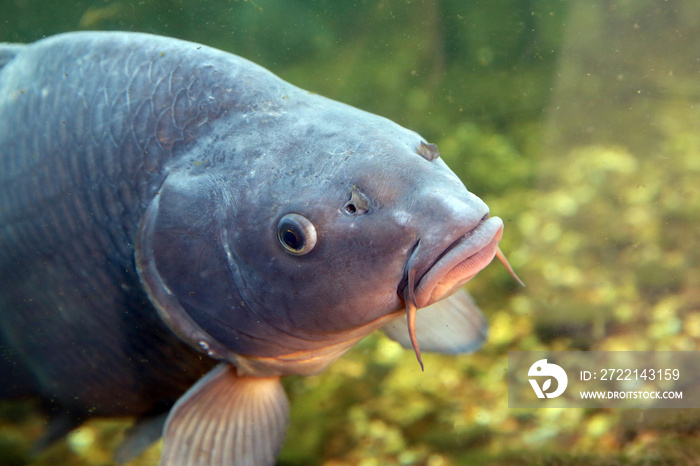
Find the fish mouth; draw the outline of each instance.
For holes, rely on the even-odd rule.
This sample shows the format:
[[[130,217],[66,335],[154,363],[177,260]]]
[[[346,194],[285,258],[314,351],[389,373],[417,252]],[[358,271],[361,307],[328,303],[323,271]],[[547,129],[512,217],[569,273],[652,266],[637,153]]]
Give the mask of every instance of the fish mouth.
[[[420,308],[426,307],[452,294],[469,281],[489,264],[496,255],[503,231],[503,221],[497,217],[483,218],[476,226],[453,241],[436,259],[418,281],[413,292],[416,306]]]
[[[421,246],[421,239],[416,243],[405,265],[402,295],[405,302],[409,335],[418,360],[423,369],[423,365],[415,334],[415,318],[417,309],[425,307],[449,296],[470,280],[489,264],[497,254],[501,257],[498,245],[503,233],[503,223],[500,218],[487,215],[474,227],[454,240],[447,248],[443,250],[421,276],[417,278],[416,264]]]

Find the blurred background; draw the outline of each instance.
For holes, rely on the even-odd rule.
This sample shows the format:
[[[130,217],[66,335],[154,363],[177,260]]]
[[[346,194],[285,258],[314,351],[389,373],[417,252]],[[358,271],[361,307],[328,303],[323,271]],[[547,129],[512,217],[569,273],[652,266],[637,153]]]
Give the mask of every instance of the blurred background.
[[[292,404],[291,423],[279,465],[564,465],[700,464],[700,413],[695,410],[553,409],[509,409],[507,403],[507,351],[540,350],[697,350],[700,337],[700,4],[695,0],[437,0],[398,1],[264,0],[0,0],[0,41],[29,42],[64,31],[102,29],[152,32],[203,43],[247,57],[300,87],[390,118],[438,144],[442,158],[506,225],[501,248],[527,286],[521,289],[498,262],[491,265],[467,285],[491,322],[489,340],[479,353],[454,357],[424,354],[424,374],[412,354],[380,334],[367,338],[320,376],[284,380]],[[0,402],[0,465],[109,465],[130,420],[93,420],[38,456],[30,453],[31,442],[41,434],[45,421],[28,403]],[[129,465],[156,465],[160,448],[158,444]]]

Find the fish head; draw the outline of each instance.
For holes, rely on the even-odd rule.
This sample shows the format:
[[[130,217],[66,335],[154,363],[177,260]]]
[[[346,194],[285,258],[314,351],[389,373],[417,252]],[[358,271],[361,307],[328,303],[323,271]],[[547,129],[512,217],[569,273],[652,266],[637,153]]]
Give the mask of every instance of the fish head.
[[[212,355],[237,362],[244,358],[273,358],[276,364],[285,357],[299,360],[334,359],[359,339],[407,310],[425,307],[452,294],[494,259],[504,224],[496,217],[490,217],[486,203],[470,192],[441,159],[436,148],[417,134],[380,117],[344,106],[333,112],[313,112],[284,123],[284,131],[276,127],[274,133],[287,135],[272,142],[235,139],[237,159],[203,168],[173,171],[142,222],[137,258],[142,280],[162,317],[186,340],[198,344]],[[284,374],[298,369],[279,369]]]

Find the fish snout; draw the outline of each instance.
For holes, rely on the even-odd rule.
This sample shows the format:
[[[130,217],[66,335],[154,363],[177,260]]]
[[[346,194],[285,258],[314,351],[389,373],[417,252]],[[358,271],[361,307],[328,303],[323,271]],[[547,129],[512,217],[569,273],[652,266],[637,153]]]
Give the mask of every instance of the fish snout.
[[[497,253],[498,245],[503,233],[503,223],[500,218],[486,216],[476,226],[465,232],[450,243],[436,256],[416,284],[415,291],[415,304],[420,308],[426,307],[435,302],[448,297],[469,281],[490,263]]]
[[[412,299],[416,308],[422,308],[447,297],[455,292],[488,265],[496,255],[503,230],[503,221],[497,217],[491,217],[488,206],[479,198],[463,189],[460,193],[448,196],[426,198],[425,208],[429,211],[418,241],[411,253],[406,265],[404,287],[400,294],[408,299]],[[410,280],[414,286],[407,286]],[[412,273],[413,279],[407,280]]]
[[[417,309],[426,307],[453,294],[489,264],[499,251],[498,246],[503,230],[503,223],[499,217],[490,217],[488,208],[482,200],[463,189],[461,198],[456,197],[446,197],[427,204],[429,214],[423,217],[424,224],[418,239],[410,251],[404,269],[403,278],[398,291],[405,303],[409,338],[421,367],[423,366],[415,329]]]

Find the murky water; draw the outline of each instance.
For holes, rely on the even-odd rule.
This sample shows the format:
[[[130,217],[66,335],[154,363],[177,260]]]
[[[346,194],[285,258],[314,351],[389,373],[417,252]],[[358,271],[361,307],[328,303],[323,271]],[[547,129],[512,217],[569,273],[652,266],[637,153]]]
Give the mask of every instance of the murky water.
[[[700,78],[700,4],[689,0],[539,0],[379,2],[268,1],[72,2],[15,0],[0,5],[0,41],[26,42],[59,32],[84,29],[116,29],[152,32],[201,42],[245,56],[303,88],[388,117],[437,143],[442,157],[506,224],[501,248],[528,287],[521,289],[497,262],[467,285],[491,322],[489,341],[479,353],[456,357],[424,355],[425,370],[422,374],[413,354],[380,335],[369,337],[321,376],[285,380],[292,407],[292,421],[279,464],[430,464],[643,464],[682,464],[699,461],[698,414],[693,411],[656,411],[560,409],[516,410],[507,408],[507,352],[521,350],[697,350],[700,339]],[[0,403],[0,464],[108,465],[129,421],[95,419],[37,457],[26,450],[41,433],[43,418],[27,404]],[[157,464],[158,444],[131,465]]]

